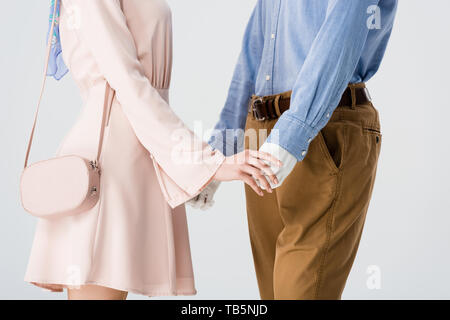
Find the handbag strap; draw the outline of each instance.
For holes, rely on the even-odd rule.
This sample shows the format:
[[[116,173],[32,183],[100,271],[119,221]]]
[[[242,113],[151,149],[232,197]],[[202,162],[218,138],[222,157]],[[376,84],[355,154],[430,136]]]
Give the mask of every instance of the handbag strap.
[[[56,18],[57,8],[60,0],[55,0],[52,22],[48,39],[47,47],[47,51],[44,70],[44,73],[39,96],[37,107],[35,112],[33,124],[31,132],[28,143],[24,164],[24,168],[27,168],[30,153],[35,131],[40,108],[41,102],[43,96],[47,75],[49,61],[51,49],[54,30],[56,22]],[[106,86],[102,116],[99,139],[97,153],[95,161],[97,165],[100,159],[106,122],[106,116],[108,108],[110,107],[114,98],[115,92],[110,86],[108,82],[106,82]]]

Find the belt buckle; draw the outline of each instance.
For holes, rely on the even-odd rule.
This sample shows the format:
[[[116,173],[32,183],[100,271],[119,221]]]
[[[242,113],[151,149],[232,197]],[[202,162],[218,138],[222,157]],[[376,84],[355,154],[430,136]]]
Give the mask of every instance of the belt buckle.
[[[264,120],[267,118],[263,117],[260,118],[257,112],[257,105],[262,105],[264,102],[262,97],[257,97],[252,103],[252,113],[255,120],[260,121],[266,121]]]

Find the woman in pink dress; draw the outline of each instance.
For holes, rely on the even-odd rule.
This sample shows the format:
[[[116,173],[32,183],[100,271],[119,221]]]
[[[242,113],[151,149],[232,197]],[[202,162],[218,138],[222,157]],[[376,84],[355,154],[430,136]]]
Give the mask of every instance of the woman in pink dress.
[[[65,72],[65,65],[80,89],[84,104],[81,114],[59,148],[58,155],[75,154],[88,158],[95,155],[106,83],[115,90],[104,138],[101,159],[102,176],[100,200],[94,208],[79,215],[48,220],[39,219],[26,273],[25,280],[40,287],[57,292],[67,288],[69,299],[125,299],[128,291],[149,296],[172,295],[192,295],[196,293],[194,283],[184,203],[196,196],[213,180],[242,180],[261,193],[255,179],[270,190],[264,174],[275,183],[275,177],[263,160],[281,164],[270,155],[249,151],[227,158],[198,139],[174,113],[168,103],[172,56],[171,12],[165,0],[55,0],[57,27],[53,36],[53,75],[60,78]],[[63,61],[58,50],[60,44]]]

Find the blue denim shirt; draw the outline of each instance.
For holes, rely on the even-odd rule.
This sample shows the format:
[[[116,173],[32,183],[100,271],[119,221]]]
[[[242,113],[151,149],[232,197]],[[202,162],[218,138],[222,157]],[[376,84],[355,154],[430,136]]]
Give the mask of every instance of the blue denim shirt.
[[[300,161],[305,157],[309,143],[327,123],[348,84],[369,80],[378,70],[392,30],[398,0],[258,0],[247,27],[243,42],[243,47],[233,76],[226,103],[209,144],[229,156],[243,149],[243,130],[246,120],[249,101],[252,95],[265,96],[292,90],[291,107],[280,117],[267,141],[277,144],[292,154]]]

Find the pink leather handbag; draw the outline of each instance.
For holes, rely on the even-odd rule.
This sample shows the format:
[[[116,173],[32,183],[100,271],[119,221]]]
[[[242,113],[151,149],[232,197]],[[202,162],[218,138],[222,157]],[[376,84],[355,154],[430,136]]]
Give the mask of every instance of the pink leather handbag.
[[[94,207],[98,201],[100,189],[100,173],[99,160],[102,148],[105,127],[107,114],[114,97],[114,92],[106,82],[105,97],[98,146],[97,154],[95,159],[85,159],[76,155],[69,155],[38,162],[28,166],[28,161],[45,84],[51,46],[52,37],[50,36],[48,41],[44,77],[26,153],[24,168],[20,183],[20,189],[22,205],[26,211],[35,216],[43,218],[54,218],[78,214],[86,211]],[[54,12],[50,35],[52,36],[55,23],[56,11]]]

